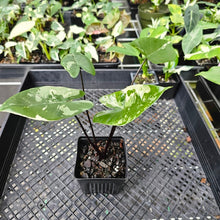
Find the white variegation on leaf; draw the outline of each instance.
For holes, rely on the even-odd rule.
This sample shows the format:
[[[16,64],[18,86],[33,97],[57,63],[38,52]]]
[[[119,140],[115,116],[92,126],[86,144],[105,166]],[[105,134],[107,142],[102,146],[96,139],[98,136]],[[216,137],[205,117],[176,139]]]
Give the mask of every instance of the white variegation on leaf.
[[[114,92],[114,93],[102,96],[99,100],[101,103],[110,109],[100,112],[95,115],[93,119],[94,122],[109,125],[122,126],[134,120],[138,117],[148,108],[159,99],[163,92],[171,87],[166,87],[166,88],[154,85],[131,85],[120,91]]]
[[[22,35],[22,34],[27,32],[31,30],[35,25],[35,21],[25,21],[21,22],[15,25],[13,29],[12,29],[8,38],[11,39],[18,36]]]
[[[0,111],[16,114],[22,116],[36,120],[49,121],[54,121],[72,117],[85,111],[93,107],[93,103],[89,101],[81,100],[75,100],[84,96],[84,92],[80,90],[63,87],[44,86],[42,87],[32,88],[21,92],[11,97],[3,103],[0,107]]]

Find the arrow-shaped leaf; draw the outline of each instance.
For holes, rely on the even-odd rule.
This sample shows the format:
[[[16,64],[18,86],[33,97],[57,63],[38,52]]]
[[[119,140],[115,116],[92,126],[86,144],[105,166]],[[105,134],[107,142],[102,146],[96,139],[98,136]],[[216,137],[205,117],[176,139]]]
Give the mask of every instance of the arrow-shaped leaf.
[[[45,86],[43,87],[32,88],[21,92],[11,97],[3,103],[0,107],[0,111],[12,113],[26,117],[36,120],[48,121],[52,121],[59,120],[67,118],[72,117],[85,111],[93,107],[93,103],[89,101],[82,100],[74,101],[73,100],[80,98],[84,96],[84,92],[80,90],[76,89],[72,89],[63,87]]]
[[[197,4],[195,4],[192,6],[187,7],[186,11],[185,9],[184,20],[186,32],[191,32],[197,25],[200,19],[200,15],[199,8]]]
[[[110,125],[118,126],[122,126],[132,121],[138,117],[148,108],[155,102],[156,102],[163,93],[165,91],[171,87],[166,87],[166,88],[154,85],[132,85],[120,91],[115,92],[111,94],[105,95],[99,99],[102,104],[111,109],[100,112],[95,115],[93,119],[94,122],[99,123]]]
[[[113,46],[109,48],[108,48],[107,52],[115,52],[117,53],[126,55],[130,56],[134,56],[138,57],[140,53],[136,48],[132,46],[128,43],[121,44],[122,46],[118,47],[120,46]]]
[[[141,38],[137,39],[130,44],[135,47],[137,49],[143,54],[152,62],[156,64],[163,63],[176,60],[177,55],[174,48],[173,48],[171,43],[165,40],[161,39],[147,37],[145,38]]]
[[[80,71],[80,67],[90,74],[95,75],[95,69],[93,65],[88,58],[84,55],[76,52],[76,53],[65,55],[61,61],[61,64],[64,68],[70,75],[72,78],[76,78],[78,75]]]
[[[9,39],[11,39],[29,31],[34,27],[35,23],[35,21],[25,21],[21,22],[15,25],[14,27],[11,31],[9,37]]]
[[[211,68],[207,71],[203,71],[195,75],[197,76],[198,76],[198,75],[203,77],[208,80],[219,85],[220,85],[220,66],[215,66]]]
[[[199,45],[202,39],[203,35],[203,34],[202,30],[200,26],[196,26],[191,32],[185,34],[182,41],[182,47],[184,54],[186,54],[190,53],[193,49],[194,48],[198,45]]]

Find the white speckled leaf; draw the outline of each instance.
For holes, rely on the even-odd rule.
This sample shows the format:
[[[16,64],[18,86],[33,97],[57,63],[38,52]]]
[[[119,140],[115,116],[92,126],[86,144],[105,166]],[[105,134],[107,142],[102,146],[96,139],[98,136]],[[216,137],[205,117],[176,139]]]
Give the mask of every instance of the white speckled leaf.
[[[111,94],[105,95],[100,98],[100,102],[110,109],[100,112],[95,115],[93,119],[94,122],[103,124],[119,126],[122,126],[132,121],[138,117],[148,108],[159,99],[163,92],[171,87],[166,87],[166,88],[154,85],[132,85],[120,91],[115,92]]]
[[[36,120],[49,121],[61,120],[62,119],[72,117],[85,111],[93,107],[93,103],[89,101],[82,100],[72,101],[79,98],[84,97],[84,92],[80,90],[63,87],[45,86],[43,87],[32,88],[21,92],[11,97],[3,103],[0,107],[0,111],[12,113],[19,115]]]

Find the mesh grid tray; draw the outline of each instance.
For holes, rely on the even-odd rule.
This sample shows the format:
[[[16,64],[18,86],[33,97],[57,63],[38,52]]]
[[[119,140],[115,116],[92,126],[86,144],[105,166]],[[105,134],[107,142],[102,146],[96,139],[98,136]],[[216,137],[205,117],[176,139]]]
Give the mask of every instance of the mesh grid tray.
[[[27,120],[17,150],[10,172],[1,203],[0,219],[48,220],[87,219],[91,220],[100,219],[197,219],[218,219],[220,213],[209,185],[193,147],[192,143],[186,141],[189,134],[184,131],[184,125],[174,100],[160,100],[139,118],[126,126],[117,128],[116,134],[124,137],[128,153],[128,179],[122,192],[116,195],[86,195],[82,193],[77,182],[74,178],[73,173],[76,156],[76,145],[78,137],[82,135],[81,130],[75,120],[71,119],[50,123]],[[109,90],[87,90],[87,98],[96,102],[96,112],[104,108],[98,102],[99,96],[115,91]],[[110,130],[108,126],[95,125],[96,134],[100,136],[108,134]],[[86,117],[81,114],[81,119],[86,123]]]

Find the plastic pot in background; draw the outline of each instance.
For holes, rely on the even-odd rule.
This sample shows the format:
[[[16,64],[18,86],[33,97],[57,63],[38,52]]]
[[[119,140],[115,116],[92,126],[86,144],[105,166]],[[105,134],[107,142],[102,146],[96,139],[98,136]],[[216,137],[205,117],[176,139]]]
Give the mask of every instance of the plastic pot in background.
[[[138,12],[139,18],[142,28],[144,28],[148,26],[148,25],[152,23],[152,19],[156,19],[161,17],[166,16],[169,14],[169,10],[167,6],[167,5],[162,4],[159,6],[159,10],[156,12],[149,11],[152,6],[153,5],[149,2],[148,2],[144,4],[140,4],[138,7]]]
[[[167,87],[169,86],[173,87],[171,88],[163,93],[163,94],[160,98],[169,100],[170,99],[174,98],[177,91],[180,83],[180,79],[178,74],[175,74],[171,75],[167,82],[164,79],[164,74],[162,72],[158,72],[158,71],[156,72],[159,83],[159,86]]]
[[[134,83],[135,84],[158,84],[158,79],[155,71],[154,70],[150,70],[149,73],[150,75],[151,73],[151,77],[148,79],[145,80],[147,81],[141,81],[144,80],[143,78],[142,80],[142,73],[139,73]],[[131,78],[131,82],[132,82],[136,74],[136,72],[131,72],[130,74]]]

